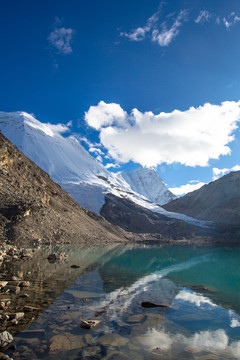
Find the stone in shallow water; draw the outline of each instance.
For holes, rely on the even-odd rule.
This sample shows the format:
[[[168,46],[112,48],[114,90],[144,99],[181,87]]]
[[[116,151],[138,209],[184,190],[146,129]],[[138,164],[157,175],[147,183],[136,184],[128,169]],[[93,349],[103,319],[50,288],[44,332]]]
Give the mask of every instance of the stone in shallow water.
[[[70,350],[77,349],[79,349],[85,346],[85,343],[82,336],[77,336],[70,333],[66,333],[64,334],[56,335],[51,338],[50,343],[50,353],[52,353]]]
[[[72,267],[70,268],[76,269],[80,268],[80,266],[75,264],[74,264],[70,266]]]
[[[129,341],[128,339],[117,334],[107,334],[105,335],[104,335],[98,339],[98,343],[104,346],[113,346],[118,347],[125,346]]]
[[[96,327],[100,322],[99,320],[83,320],[80,325],[82,329],[83,328],[86,329],[91,329]]]
[[[143,357],[135,352],[132,352],[128,353],[128,358],[130,359],[139,360],[143,360]]]
[[[88,347],[83,350],[82,353],[82,357],[85,359],[100,359],[101,357],[101,347],[97,346],[91,346],[93,347]]]
[[[139,351],[139,346],[135,345],[131,343],[129,343],[128,346],[129,350],[132,351]]]
[[[108,354],[106,354],[108,355],[104,357],[103,360],[124,360],[131,359],[128,356],[118,351],[113,351],[115,352],[112,352]]]
[[[92,335],[88,334],[87,333],[84,337],[85,342],[89,345],[92,345],[93,341],[93,339]]]
[[[3,331],[5,332],[0,333],[0,348],[2,348],[8,345],[13,341],[13,336],[7,331]]]
[[[128,317],[127,322],[135,322],[133,323],[138,322],[142,322],[145,317],[145,315],[143,314],[135,314],[137,315],[132,315]]]

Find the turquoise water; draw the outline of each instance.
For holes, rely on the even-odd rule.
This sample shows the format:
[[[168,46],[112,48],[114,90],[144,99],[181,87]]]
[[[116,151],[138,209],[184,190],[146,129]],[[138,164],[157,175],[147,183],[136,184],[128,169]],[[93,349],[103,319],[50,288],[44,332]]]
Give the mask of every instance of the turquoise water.
[[[50,307],[42,312],[36,321],[29,326],[26,332],[20,333],[15,339],[19,358],[34,359],[139,359],[194,359],[198,360],[217,359],[240,359],[240,248],[178,246],[118,245],[109,247],[94,247],[94,252],[89,248],[66,248],[65,251],[69,253],[69,264],[76,263],[85,265],[84,271],[53,303]],[[87,330],[80,327],[81,320],[98,320],[99,324],[95,328]],[[145,308],[140,305],[144,301],[169,305],[169,308]]]

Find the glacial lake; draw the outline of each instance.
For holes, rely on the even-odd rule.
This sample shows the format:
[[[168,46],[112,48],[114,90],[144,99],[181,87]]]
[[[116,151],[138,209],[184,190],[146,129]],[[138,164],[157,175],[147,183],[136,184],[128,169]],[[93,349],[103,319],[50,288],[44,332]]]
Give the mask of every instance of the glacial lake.
[[[112,244],[110,245],[81,245],[62,248],[43,249],[34,264],[16,264],[15,273],[21,273],[24,278],[29,277],[37,266],[40,276],[41,289],[36,291],[36,303],[38,294],[44,298],[51,297],[52,301],[27,328],[15,337],[16,353],[8,352],[15,359],[79,360],[84,359],[137,359],[184,359],[206,360],[217,359],[240,359],[240,247],[211,247],[133,244],[129,245]],[[66,262],[49,263],[46,256],[52,251],[64,251],[69,255]],[[85,329],[80,326],[82,320],[98,320],[99,324],[95,328]],[[142,306],[142,301],[169,305],[169,307],[159,307],[147,308]],[[74,264],[81,267],[75,269],[70,266]]]

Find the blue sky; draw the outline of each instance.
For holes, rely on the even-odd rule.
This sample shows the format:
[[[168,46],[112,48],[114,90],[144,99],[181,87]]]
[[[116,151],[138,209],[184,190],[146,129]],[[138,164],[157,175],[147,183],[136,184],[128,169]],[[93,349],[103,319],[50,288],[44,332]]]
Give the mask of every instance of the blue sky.
[[[0,82],[1,86],[0,111],[25,111],[33,114],[42,122],[69,124],[69,133],[74,133],[86,148],[105,165],[114,164],[110,171],[130,170],[142,165],[156,167],[159,174],[171,188],[187,184],[196,185],[193,181],[205,183],[223,174],[229,169],[238,169],[239,164],[240,76],[239,68],[240,60],[240,4],[237,0],[179,1],[72,0],[66,1],[56,0],[46,1],[2,0],[0,6]]]

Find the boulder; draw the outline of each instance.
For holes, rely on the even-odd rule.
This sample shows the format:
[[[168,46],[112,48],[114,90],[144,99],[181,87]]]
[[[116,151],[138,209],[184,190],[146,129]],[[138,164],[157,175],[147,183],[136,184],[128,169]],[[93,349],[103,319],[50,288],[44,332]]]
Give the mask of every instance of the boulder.
[[[3,348],[8,345],[12,342],[13,342],[13,336],[7,331],[3,331],[5,332],[0,333],[0,348]]]

